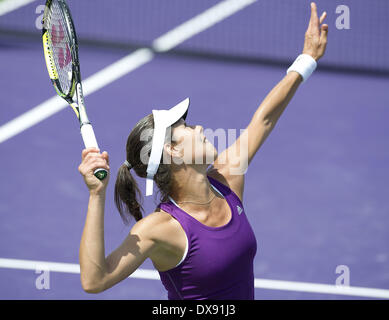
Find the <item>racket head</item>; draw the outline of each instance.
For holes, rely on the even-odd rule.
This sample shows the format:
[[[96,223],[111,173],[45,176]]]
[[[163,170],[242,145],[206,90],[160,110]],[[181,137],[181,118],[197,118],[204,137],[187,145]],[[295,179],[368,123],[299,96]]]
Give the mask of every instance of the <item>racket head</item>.
[[[42,35],[45,59],[50,78],[59,96],[60,96],[72,104],[77,82],[79,82],[79,70],[78,47],[77,37],[69,8],[64,0],[47,0],[42,21],[43,26]]]

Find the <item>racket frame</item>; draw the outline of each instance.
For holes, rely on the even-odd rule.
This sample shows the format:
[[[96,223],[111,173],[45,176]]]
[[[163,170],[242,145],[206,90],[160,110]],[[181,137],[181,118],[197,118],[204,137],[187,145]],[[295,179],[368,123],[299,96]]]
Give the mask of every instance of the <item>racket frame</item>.
[[[99,149],[93,128],[88,118],[86,111],[82,86],[78,49],[78,41],[72,17],[68,6],[64,0],[54,0],[57,1],[61,8],[66,25],[64,32],[66,32],[68,37],[71,41],[69,49],[72,57],[72,72],[71,87],[68,94],[65,94],[62,90],[51,47],[52,45],[49,32],[45,27],[44,22],[47,16],[47,10],[50,10],[53,0],[47,0],[42,23],[43,23],[42,36],[46,63],[50,78],[58,95],[68,102],[74,111],[79,121],[81,134],[86,149],[92,147]],[[94,170],[94,174],[98,179],[102,180],[107,176],[108,172],[102,168]],[[77,102],[73,101],[76,96]]]

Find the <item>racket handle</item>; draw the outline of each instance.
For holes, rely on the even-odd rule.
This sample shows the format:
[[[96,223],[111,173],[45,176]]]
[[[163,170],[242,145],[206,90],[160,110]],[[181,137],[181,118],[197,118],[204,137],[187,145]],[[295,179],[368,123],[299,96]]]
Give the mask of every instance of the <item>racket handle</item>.
[[[85,148],[92,148],[90,147],[98,148],[98,146],[93,129],[92,125],[90,124],[83,124],[81,127],[81,134],[84,142]],[[105,179],[108,173],[105,169],[101,168],[99,168],[94,171],[94,175],[100,180],[101,180]]]

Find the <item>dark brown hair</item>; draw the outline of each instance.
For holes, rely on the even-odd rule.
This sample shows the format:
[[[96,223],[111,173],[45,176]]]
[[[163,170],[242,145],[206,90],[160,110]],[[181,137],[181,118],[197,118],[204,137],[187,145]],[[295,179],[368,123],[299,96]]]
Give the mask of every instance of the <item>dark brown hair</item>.
[[[124,223],[128,226],[133,216],[137,222],[142,219],[144,211],[142,206],[143,202],[142,192],[140,190],[135,179],[132,174],[133,171],[140,177],[147,178],[147,165],[146,161],[142,161],[142,157],[150,158],[152,143],[152,134],[154,127],[154,119],[151,113],[137,123],[129,135],[126,144],[126,159],[132,166],[131,170],[124,164],[119,168],[115,185],[114,198],[116,206]],[[161,195],[159,201],[166,202],[171,189],[171,167],[169,163],[163,163],[161,155],[161,161],[157,172],[154,177],[154,182],[158,187]],[[164,142],[171,141],[171,130],[167,130]]]

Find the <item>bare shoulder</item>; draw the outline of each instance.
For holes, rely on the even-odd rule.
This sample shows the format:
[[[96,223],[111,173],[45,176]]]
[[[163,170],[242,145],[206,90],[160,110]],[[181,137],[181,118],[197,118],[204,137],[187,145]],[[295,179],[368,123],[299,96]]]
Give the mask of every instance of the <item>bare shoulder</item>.
[[[133,226],[132,230],[141,232],[143,234],[148,236],[148,238],[153,238],[157,237],[160,232],[165,228],[169,228],[172,218],[169,214],[163,211],[157,210],[149,214],[140,220]]]
[[[171,239],[178,239],[173,235],[177,235],[183,231],[180,225],[177,220],[168,213],[156,207],[156,210],[145,217],[136,223],[133,228],[136,233],[137,229],[149,239],[161,244],[169,244],[174,246],[174,240]]]
[[[243,204],[244,183],[244,179],[245,175],[243,174],[238,175],[234,174],[231,174],[231,171],[228,165],[222,165],[215,163],[208,168],[207,174],[214,179],[223,184],[227,186],[238,196]]]
[[[170,269],[176,265],[183,255],[186,245],[186,235],[184,230],[178,221],[168,213],[158,208],[156,210],[138,222],[139,226],[136,228],[141,228],[148,239],[155,243],[155,247],[149,256],[156,269],[162,271]]]

